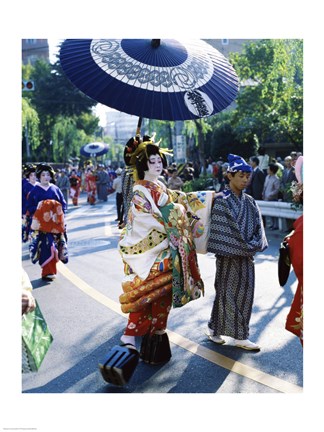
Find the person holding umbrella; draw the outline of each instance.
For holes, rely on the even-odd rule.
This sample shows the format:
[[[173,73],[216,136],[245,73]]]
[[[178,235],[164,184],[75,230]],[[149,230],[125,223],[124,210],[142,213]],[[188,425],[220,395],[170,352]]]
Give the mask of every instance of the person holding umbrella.
[[[39,163],[36,168],[36,176],[39,181],[30,192],[27,202],[27,210],[32,218],[31,229],[31,238],[29,248],[31,260],[34,264],[38,262],[42,269],[41,275],[43,280],[51,281],[55,279],[57,271],[56,264],[59,260],[66,264],[68,260],[66,238],[66,230],[64,216],[67,206],[65,199],[61,191],[54,183],[55,172],[51,165],[44,163]]]
[[[134,353],[136,349],[136,336],[142,337],[139,355],[145,363],[156,364],[168,361],[172,355],[166,330],[168,317],[171,309],[181,307],[191,301],[199,298],[204,292],[204,286],[199,270],[194,239],[203,233],[203,225],[192,209],[204,209],[209,215],[209,208],[196,196],[179,191],[169,190],[158,178],[167,164],[166,156],[169,150],[161,148],[149,135],[141,139],[132,138],[127,142],[124,156],[126,166],[133,171],[134,182],[133,191],[126,226],[122,232],[118,247],[124,264],[125,276],[122,282],[123,293],[119,297],[122,311],[128,314],[128,322],[121,338],[122,348],[127,347]],[[106,381],[111,382],[112,367],[110,362],[112,358],[108,356],[108,363],[100,368]],[[211,202],[214,195],[214,191],[208,191]],[[122,383],[122,375],[118,383]]]

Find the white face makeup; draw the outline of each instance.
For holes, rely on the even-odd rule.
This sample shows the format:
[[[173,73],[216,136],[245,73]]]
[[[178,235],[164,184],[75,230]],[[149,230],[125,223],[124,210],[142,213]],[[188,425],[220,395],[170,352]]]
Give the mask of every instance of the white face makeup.
[[[148,161],[148,174],[151,176],[157,177],[161,175],[163,168],[163,163],[161,157],[158,155],[150,155]]]
[[[35,172],[31,172],[33,173],[30,173],[29,177],[29,181],[31,184],[35,184],[37,180]]]
[[[51,179],[51,175],[50,175],[49,171],[43,171],[40,176],[40,183],[45,186],[48,185]]]

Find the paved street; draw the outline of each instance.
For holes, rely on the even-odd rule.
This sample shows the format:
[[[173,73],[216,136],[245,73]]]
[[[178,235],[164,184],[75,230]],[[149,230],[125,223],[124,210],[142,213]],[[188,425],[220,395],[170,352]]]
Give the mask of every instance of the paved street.
[[[112,346],[118,343],[126,322],[126,317],[120,310],[118,300],[121,290],[120,283],[123,273],[122,263],[116,248],[120,232],[116,224],[115,195],[110,195],[107,203],[100,202],[93,206],[86,205],[85,195],[81,195],[80,205],[76,207],[69,206],[67,218],[69,245],[69,262],[66,266],[60,263],[58,277],[53,283],[43,281],[40,277],[40,266],[30,263],[27,244],[22,247],[23,266],[31,278],[35,295],[46,318],[54,337],[54,341],[38,373],[23,375],[22,388],[24,393],[297,393],[302,392],[303,380],[303,353],[298,339],[284,329],[285,319],[296,288],[296,280],[293,272],[285,289],[281,288],[277,281],[277,252],[281,234],[268,233],[269,248],[256,256],[256,289],[250,339],[261,345],[262,349],[258,354],[227,345],[218,346],[207,339],[204,333],[214,297],[215,260],[212,254],[199,255],[199,262],[205,285],[205,296],[179,309],[173,309],[170,315],[168,329],[173,358],[163,366],[152,366],[140,362],[130,382],[124,387],[117,387],[104,382],[98,369],[98,363]]]

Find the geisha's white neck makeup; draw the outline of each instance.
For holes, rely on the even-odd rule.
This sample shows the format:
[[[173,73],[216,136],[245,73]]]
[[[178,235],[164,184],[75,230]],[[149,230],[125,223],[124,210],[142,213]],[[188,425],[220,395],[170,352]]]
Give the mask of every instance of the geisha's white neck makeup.
[[[147,165],[148,165],[148,169],[144,174],[144,179],[149,181],[156,182],[158,178],[161,174],[162,173],[163,165],[161,157],[158,155],[150,155],[149,158]]]

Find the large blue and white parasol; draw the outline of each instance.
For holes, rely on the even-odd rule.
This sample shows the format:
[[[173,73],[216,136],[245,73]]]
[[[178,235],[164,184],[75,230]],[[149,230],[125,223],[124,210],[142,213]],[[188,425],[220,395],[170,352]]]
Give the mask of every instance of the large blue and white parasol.
[[[223,55],[209,44],[201,40],[185,41],[170,39],[66,39],[62,44],[60,50],[60,61],[65,74],[78,89],[96,101],[123,112],[143,118],[166,120],[187,120],[211,116],[228,107],[238,94],[239,80],[233,67]]]

